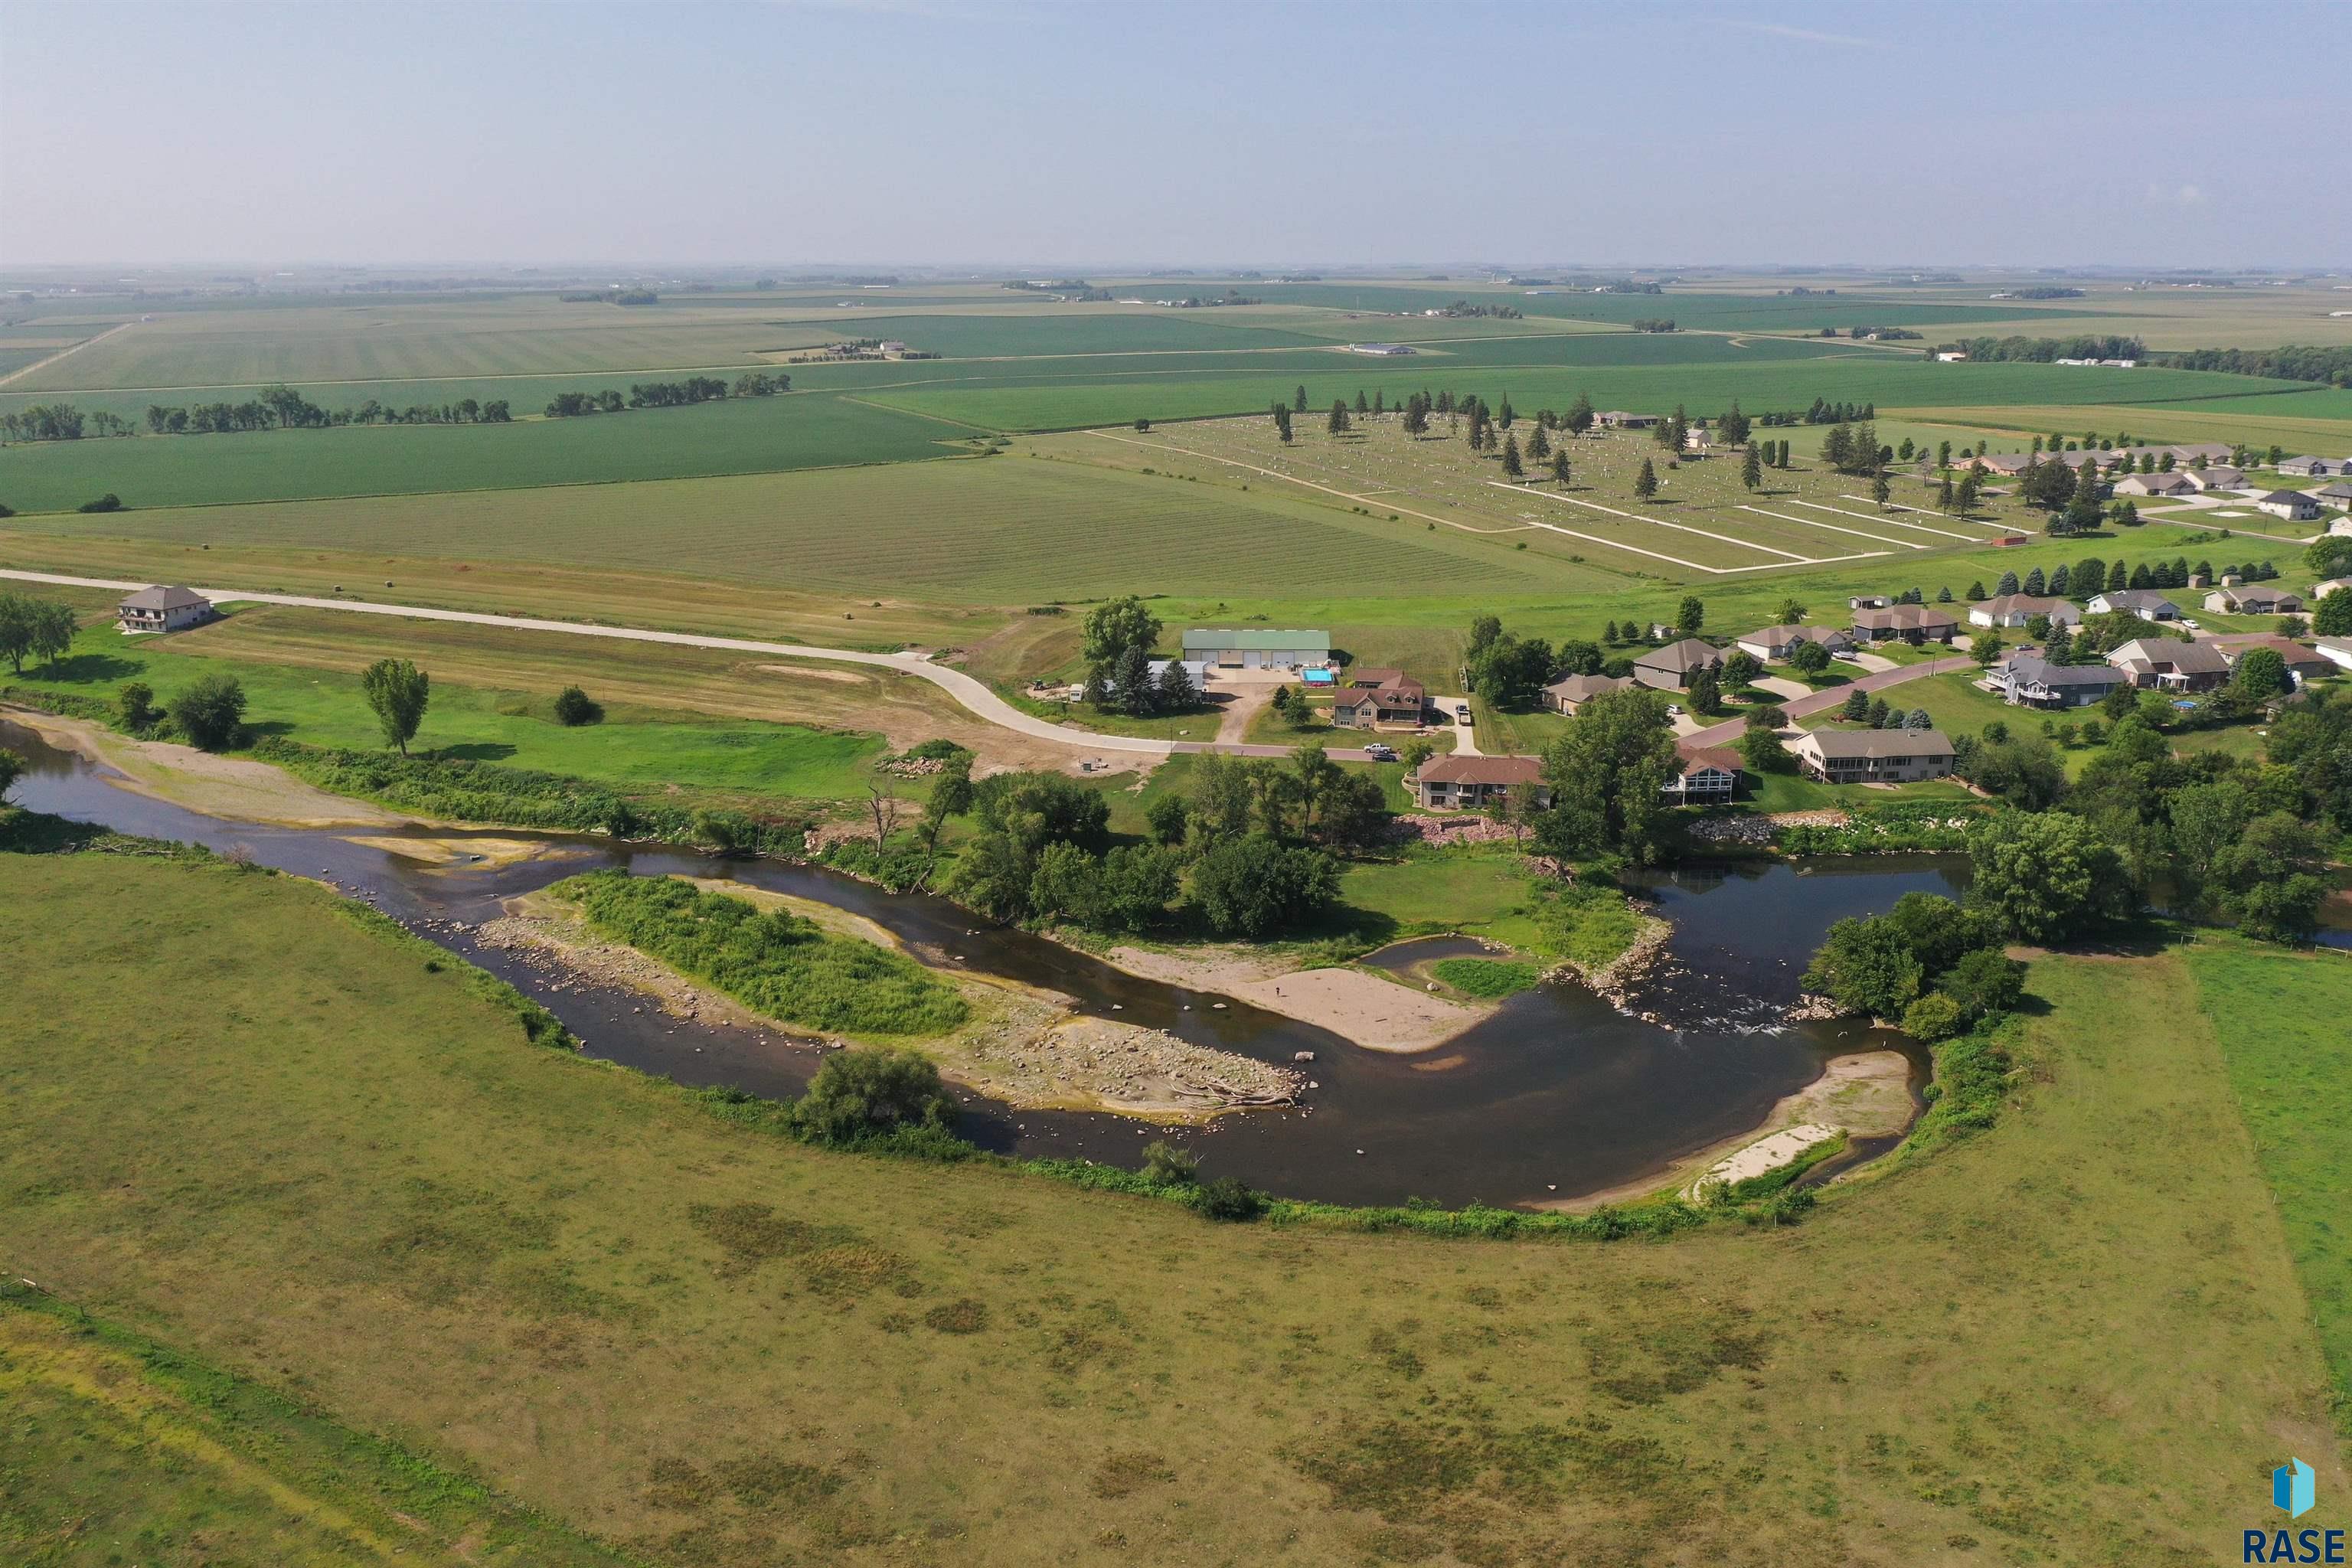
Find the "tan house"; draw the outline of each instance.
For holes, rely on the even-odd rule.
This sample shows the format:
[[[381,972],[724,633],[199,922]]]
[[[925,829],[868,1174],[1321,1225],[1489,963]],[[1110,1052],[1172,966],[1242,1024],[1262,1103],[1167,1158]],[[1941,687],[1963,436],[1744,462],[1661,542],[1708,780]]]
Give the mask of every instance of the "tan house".
[[[1376,689],[1385,687],[1419,686],[1400,668],[1371,667],[1350,667],[1344,686],[1352,689]]]
[[[1970,605],[1967,616],[1972,625],[1987,627],[2024,627],[2037,616],[2047,616],[2053,626],[2079,626],[2083,613],[2066,599],[2016,594],[2001,595]]]
[[[1335,694],[1332,713],[1334,726],[1350,728],[1371,728],[1382,725],[1406,725],[1417,727],[1423,723],[1426,699],[1425,692],[1418,682],[1407,681],[1398,685],[1341,690]]]
[[[2230,666],[2219,648],[2209,643],[2185,641],[2168,637],[2136,639],[2109,651],[2107,661],[2130,678],[2134,686],[2159,690],[2189,691],[2210,689],[2227,682]]]
[[[2256,510],[2289,521],[2310,521],[2318,520],[2322,510],[2319,501],[2310,495],[2298,491],[2283,489],[2270,492],[2259,498],[2252,503]]]
[[[1586,703],[1609,692],[1634,689],[1639,683],[1631,679],[1592,675],[1570,675],[1544,688],[1542,695],[1545,707],[1557,713],[1572,715]]]
[[[1680,690],[1687,686],[1692,677],[1703,670],[1719,668],[1723,658],[1722,651],[1696,638],[1685,638],[1643,654],[1633,659],[1633,679],[1644,686],[1665,690]]]
[[[1895,605],[1879,608],[1856,608],[1852,616],[1855,639],[1860,642],[1932,640],[1949,643],[1958,633],[1958,623],[1951,614],[1930,605]]]
[[[1801,733],[1790,745],[1804,773],[1818,781],[1834,784],[1897,783],[1938,778],[1950,773],[1953,758],[1951,742],[1938,730],[1890,729],[1853,731],[1823,730]]]
[[[117,607],[121,626],[124,634],[161,634],[199,625],[214,617],[215,612],[211,601],[184,586],[157,585],[142,590],[121,600]]]
[[[1502,803],[1515,791],[1532,791],[1537,806],[1549,806],[1551,791],[1541,782],[1539,759],[1532,757],[1472,757],[1448,754],[1426,760],[1405,782],[1419,806],[1430,810],[1482,809]]]
[[[2264,647],[2278,654],[2292,675],[2305,679],[2328,676],[2336,672],[2332,661],[2311,647],[2275,634],[2260,633],[2221,636],[2212,640],[2232,669],[2248,652]]]
[[[1827,626],[1770,626],[1737,638],[1736,647],[1767,662],[1783,662],[1797,645],[1805,642],[1815,642],[1832,654],[1852,649],[1853,640],[1845,629]]]
[[[2180,470],[2192,489],[2200,492],[2245,489],[2246,478],[2243,470],[2225,464]]]
[[[2206,596],[2202,605],[2207,611],[2219,614],[2301,614],[2305,607],[2302,599],[2292,593],[2260,584],[2236,584],[2217,589]]]
[[[2119,496],[2167,497],[2185,493],[2194,493],[2198,489],[2181,470],[2131,475],[2116,481],[2113,492]]]

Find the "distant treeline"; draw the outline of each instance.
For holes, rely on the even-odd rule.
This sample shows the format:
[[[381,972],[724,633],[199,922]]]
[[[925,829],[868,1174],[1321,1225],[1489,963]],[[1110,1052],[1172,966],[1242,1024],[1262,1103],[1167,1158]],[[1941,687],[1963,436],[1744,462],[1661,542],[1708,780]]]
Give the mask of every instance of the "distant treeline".
[[[625,399],[616,391],[560,393],[545,408],[550,417],[567,417],[646,408],[681,407],[734,397],[767,396],[791,390],[789,374],[753,371],[739,377],[732,386],[718,377],[690,377],[679,382],[633,384]]]
[[[2009,291],[2011,298],[2036,300],[2077,298],[2084,297],[2084,290],[2078,288],[2055,286],[2042,286]]]
[[[1875,338],[1884,341],[1919,340],[1923,335],[1918,332],[1899,327],[1867,325],[1850,328],[1843,334],[1855,340]],[[1821,329],[1820,335],[1826,338],[1833,338],[1842,334],[1834,326]]]
[[[1676,323],[1674,318],[1642,318],[1629,322],[1631,329],[1638,332],[1665,333],[1676,331]]]
[[[142,418],[148,433],[158,435],[213,434],[383,425],[456,425],[511,423],[509,401],[466,398],[448,404],[395,408],[373,398],[355,407],[327,409],[283,384],[260,389],[253,398],[236,404],[222,402],[183,406],[150,405]],[[729,397],[766,396],[791,390],[788,374],[750,371],[731,384],[715,378],[695,377],[683,382],[632,384],[625,398],[616,391],[559,394],[545,412],[556,416],[693,405]],[[0,436],[10,441],[63,441],[137,434],[138,426],[106,410],[82,411],[69,404],[32,405],[0,415]]]
[[[1769,427],[1783,427],[1802,425],[1849,425],[1875,419],[1874,402],[1856,403],[1832,403],[1817,397],[1808,409],[1798,411],[1769,411],[1751,416],[1757,426]]]
[[[2158,363],[2171,367],[2221,372],[2326,384],[2342,387],[2352,387],[2352,347],[2303,347],[2291,345],[2274,349],[2207,349],[2158,354]]]
[[[1985,337],[1960,340],[1939,347],[1939,352],[1963,351],[1971,362],[2011,362],[2050,363],[2062,359],[2147,359],[2145,342],[2134,337],[2116,335],[2084,335],[2067,338]]]
[[[659,302],[659,293],[648,289],[562,292],[558,297],[563,302],[599,302],[627,306],[649,306]]]

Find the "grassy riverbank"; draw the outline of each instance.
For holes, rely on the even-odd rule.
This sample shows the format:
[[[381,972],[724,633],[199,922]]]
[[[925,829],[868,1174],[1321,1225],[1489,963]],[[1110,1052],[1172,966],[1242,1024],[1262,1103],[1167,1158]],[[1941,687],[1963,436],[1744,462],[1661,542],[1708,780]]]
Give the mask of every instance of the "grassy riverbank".
[[[1662,1243],[1494,1245],[1285,1226],[1214,1226],[1174,1205],[1088,1193],[991,1167],[913,1164],[814,1151],[712,1116],[682,1091],[527,1043],[512,1016],[451,967],[304,884],[197,862],[0,855],[21,1030],[0,1032],[0,1191],[8,1194],[7,1264],[79,1305],[660,1563],[1236,1559],[1320,1563],[1453,1555],[1475,1562],[1948,1560],[1964,1549],[2049,1561],[2208,1555],[2283,1444],[2342,1487],[2319,1349],[2186,959],[2038,959],[2020,1048],[2036,1079],[1989,1130],[1833,1197],[1798,1228],[1709,1226]],[[140,1505],[121,1489],[93,1495],[84,1534],[121,1533]],[[440,1535],[410,1532],[411,1561],[461,1562]],[[143,985],[121,986],[119,943],[136,926]]]

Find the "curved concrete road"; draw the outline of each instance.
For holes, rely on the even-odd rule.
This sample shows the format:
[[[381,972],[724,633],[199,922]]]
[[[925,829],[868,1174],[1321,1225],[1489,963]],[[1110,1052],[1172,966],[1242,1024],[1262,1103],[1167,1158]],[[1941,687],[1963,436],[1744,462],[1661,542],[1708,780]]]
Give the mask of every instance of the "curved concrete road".
[[[195,587],[192,590],[216,603],[248,602],[467,624],[628,641],[677,645],[779,657],[845,662],[887,669],[932,682],[981,719],[1009,730],[1083,751],[1161,756],[1176,753],[1216,752],[1230,755],[1284,756],[1291,750],[1283,746],[1176,742],[1095,732],[1062,726],[1024,712],[1003,700],[986,684],[962,671],[908,654],[886,654],[785,643],[425,607],[373,601],[298,595],[214,587]],[[151,585],[147,583],[101,579],[0,568],[0,578],[131,593]],[[1334,749],[1328,753],[1337,761],[1370,761],[1361,751]]]

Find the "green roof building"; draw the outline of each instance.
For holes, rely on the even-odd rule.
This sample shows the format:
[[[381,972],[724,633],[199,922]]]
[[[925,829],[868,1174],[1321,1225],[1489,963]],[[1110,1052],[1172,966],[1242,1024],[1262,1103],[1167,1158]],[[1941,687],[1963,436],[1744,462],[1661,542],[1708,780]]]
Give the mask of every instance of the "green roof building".
[[[1201,660],[1223,668],[1295,668],[1329,664],[1330,644],[1328,632],[1310,630],[1193,628],[1183,633],[1183,650],[1186,660]]]

